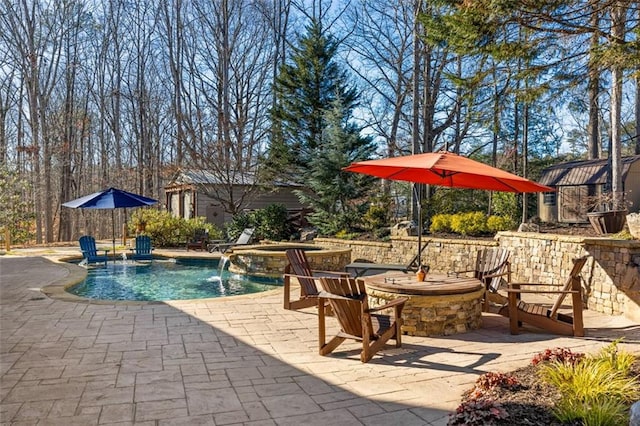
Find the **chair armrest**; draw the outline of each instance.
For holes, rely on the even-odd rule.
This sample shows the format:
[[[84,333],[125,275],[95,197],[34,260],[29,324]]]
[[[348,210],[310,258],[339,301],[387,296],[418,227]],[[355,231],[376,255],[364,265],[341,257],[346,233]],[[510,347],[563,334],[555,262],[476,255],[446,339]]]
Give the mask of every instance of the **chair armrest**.
[[[505,271],[503,272],[491,274],[482,275],[483,278],[491,278],[510,275],[510,273],[509,271]]]
[[[539,286],[546,286],[557,287],[561,287],[565,284],[551,283],[510,283],[511,286],[534,286],[532,287]]]
[[[518,289],[508,288],[503,290],[508,293],[523,294],[572,294],[574,293],[577,294],[581,292],[577,290],[536,290]]]
[[[400,305],[402,305],[406,303],[409,299],[405,297],[400,297],[389,302],[384,305],[371,308],[365,311],[369,313],[383,310]]]
[[[361,294],[358,298],[354,298],[342,296],[331,293],[324,291],[320,291],[318,294],[318,298],[323,299],[329,299],[342,300],[352,302],[361,303],[364,299],[366,296],[366,294]]]
[[[319,280],[321,277],[312,276],[302,275],[292,274],[287,273],[283,274],[284,277],[295,278],[307,278],[315,280]]]
[[[312,270],[310,271],[314,274],[313,277],[321,277],[323,276],[328,277],[339,277],[350,278],[351,276],[349,273],[340,271],[334,271],[316,270]],[[322,274],[320,275],[314,275],[316,274]]]

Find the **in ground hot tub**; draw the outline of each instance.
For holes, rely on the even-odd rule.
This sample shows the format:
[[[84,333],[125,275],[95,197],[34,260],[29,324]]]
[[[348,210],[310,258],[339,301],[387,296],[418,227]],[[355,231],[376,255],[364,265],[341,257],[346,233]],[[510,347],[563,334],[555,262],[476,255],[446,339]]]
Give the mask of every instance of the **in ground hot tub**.
[[[236,247],[227,255],[229,263],[228,270],[233,273],[270,277],[281,277],[288,262],[285,253],[287,249],[296,248],[303,249],[312,269],[331,271],[345,271],[345,266],[351,262],[351,249],[321,247],[313,244],[287,243],[268,243],[264,244]]]

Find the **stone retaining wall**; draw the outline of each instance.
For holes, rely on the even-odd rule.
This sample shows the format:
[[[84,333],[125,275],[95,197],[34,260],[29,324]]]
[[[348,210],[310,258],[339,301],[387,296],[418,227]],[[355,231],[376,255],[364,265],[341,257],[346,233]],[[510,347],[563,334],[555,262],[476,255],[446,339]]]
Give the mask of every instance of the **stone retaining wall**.
[[[422,263],[429,265],[433,272],[459,271],[472,269],[475,263],[475,253],[482,248],[496,246],[504,247],[511,252],[512,282],[563,283],[572,268],[572,259],[586,255],[590,258],[582,272],[585,308],[612,315],[623,315],[640,323],[640,240],[615,240],[604,238],[589,238],[553,234],[506,232],[501,232],[492,240],[446,239],[423,237],[422,242],[427,244],[422,257]],[[393,263],[408,264],[417,251],[417,237],[392,237],[389,242],[352,241],[339,239],[317,238],[314,243],[325,246],[351,248],[352,261],[359,259],[382,263]]]

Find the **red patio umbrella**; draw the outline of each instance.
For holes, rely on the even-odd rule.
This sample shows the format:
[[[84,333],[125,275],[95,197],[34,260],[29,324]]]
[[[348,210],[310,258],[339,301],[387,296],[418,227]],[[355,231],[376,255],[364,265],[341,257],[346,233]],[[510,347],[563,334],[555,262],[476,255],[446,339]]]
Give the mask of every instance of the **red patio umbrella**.
[[[440,186],[510,192],[545,192],[554,191],[552,187],[545,186],[508,172],[450,152],[439,152],[419,154],[358,162],[353,163],[343,170],[365,174],[391,180],[396,180]]]
[[[546,192],[555,191],[554,189],[508,172],[450,152],[443,151],[356,162],[343,169],[347,171],[365,174],[386,179],[458,188],[477,189],[508,192]],[[418,263],[420,263],[422,225],[419,219],[418,228]]]

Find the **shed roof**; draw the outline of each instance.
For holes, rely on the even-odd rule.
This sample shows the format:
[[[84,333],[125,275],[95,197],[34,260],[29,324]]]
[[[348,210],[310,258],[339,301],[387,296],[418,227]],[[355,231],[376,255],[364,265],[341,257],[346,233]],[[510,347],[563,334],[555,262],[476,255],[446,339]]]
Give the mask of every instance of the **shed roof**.
[[[251,172],[247,172],[234,174],[227,178],[233,182],[221,180],[219,175],[217,175],[207,170],[197,169],[181,169],[174,177],[169,186],[189,184],[202,185],[216,185],[232,183],[234,185],[254,185],[256,182],[255,174]],[[274,186],[300,186],[293,183],[273,182]]]
[[[597,159],[595,160],[584,160],[561,163],[544,169],[538,182],[544,185],[551,186],[595,185],[607,183],[609,164],[609,159]],[[634,163],[640,160],[640,155],[622,157],[622,179],[625,180],[630,167]]]

